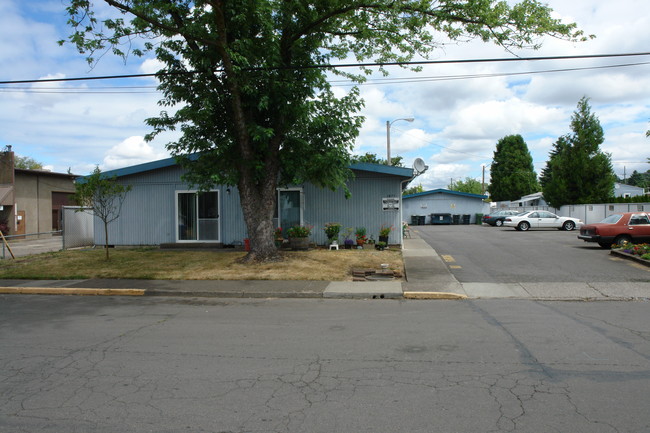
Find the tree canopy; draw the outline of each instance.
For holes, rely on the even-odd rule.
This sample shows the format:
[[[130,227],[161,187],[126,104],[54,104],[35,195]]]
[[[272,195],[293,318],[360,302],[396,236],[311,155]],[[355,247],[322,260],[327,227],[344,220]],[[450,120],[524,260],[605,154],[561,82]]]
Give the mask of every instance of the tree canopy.
[[[537,175],[534,169],[532,157],[524,140],[521,135],[510,135],[500,139],[497,143],[492,162],[490,172],[490,183],[488,188],[491,200],[498,201],[514,200],[526,195],[533,193],[538,192],[540,188],[537,179]]]
[[[362,155],[354,155],[350,158],[352,163],[369,163],[387,165],[387,160],[378,157],[376,154],[368,152]],[[391,159],[391,165],[398,167],[404,167],[403,162],[403,156],[392,156]]]
[[[449,190],[480,195],[484,194],[483,193],[483,188],[481,183],[477,180],[470,177],[467,177],[463,180],[452,181],[448,187]]]
[[[600,145],[604,142],[604,134],[598,118],[591,111],[588,97],[583,97],[579,102],[571,120],[571,127],[572,133],[559,138],[554,145],[540,179],[545,200],[555,208],[568,204],[603,203],[613,196],[615,177],[611,162],[611,156],[600,149]]]
[[[405,189],[402,194],[403,195],[408,195],[413,194],[420,193],[424,192],[424,188],[421,183],[416,186],[413,186]]]
[[[14,167],[17,168],[22,169],[39,170],[43,170],[43,164],[30,157],[24,156],[20,156],[16,155],[14,162]]]
[[[367,68],[356,74],[332,67],[333,61],[351,58],[359,62],[405,62],[417,56],[426,57],[442,45],[441,34],[456,42],[476,38],[508,48],[537,48],[543,35],[570,40],[584,39],[574,24],[566,24],[552,17],[551,9],[535,0],[523,0],[511,6],[506,1],[484,0],[398,0],[231,0],[104,0],[117,13],[107,19],[104,7],[101,12],[88,0],[70,0],[67,10],[74,33],[68,38],[93,63],[107,51],[123,57],[152,53],[164,65],[157,75],[164,111],[147,121],[153,130],[148,139],[164,131],[180,129],[182,137],[166,146],[187,169],[186,180],[205,189],[216,183],[237,185],[251,244],[249,259],[271,259],[277,256],[273,241],[273,214],[279,185],[310,183],[333,189],[344,186],[349,174],[350,153],[363,120],[358,114],[363,104],[355,87],[345,96],[336,96],[327,78],[328,71],[362,82]],[[199,154],[197,159],[188,159],[187,154]]]

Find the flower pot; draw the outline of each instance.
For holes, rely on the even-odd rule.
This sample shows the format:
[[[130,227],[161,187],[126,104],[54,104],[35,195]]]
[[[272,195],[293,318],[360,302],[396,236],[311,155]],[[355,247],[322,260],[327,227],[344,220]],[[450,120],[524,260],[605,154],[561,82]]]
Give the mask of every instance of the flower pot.
[[[379,242],[386,242],[384,243],[388,244],[388,238],[390,237],[386,236],[379,236]]]
[[[289,244],[292,250],[308,250],[309,246],[309,238],[304,237],[298,238],[289,238]]]

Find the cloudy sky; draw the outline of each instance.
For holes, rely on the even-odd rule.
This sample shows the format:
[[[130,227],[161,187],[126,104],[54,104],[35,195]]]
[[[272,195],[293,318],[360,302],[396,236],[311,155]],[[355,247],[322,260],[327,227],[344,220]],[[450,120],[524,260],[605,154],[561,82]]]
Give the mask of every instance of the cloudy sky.
[[[431,168],[417,180],[427,189],[447,187],[451,179],[481,178],[483,165],[489,180],[489,168],[497,140],[509,134],[521,134],[529,146],[538,174],[544,166],[550,149],[559,136],[570,133],[570,118],[580,97],[587,96],[606,133],[602,150],[611,153],[615,172],[619,176],[649,169],[650,141],[644,134],[650,127],[650,55],[629,57],[567,60],[427,65],[420,74],[393,68],[388,81],[377,75],[360,88],[367,105],[362,114],[367,118],[354,153],[371,152],[386,157],[386,121],[414,117],[414,123],[398,120],[391,125],[391,155],[402,155],[409,166],[416,157],[422,157]],[[168,157],[164,144],[174,136],[161,134],[153,143],[145,143],[143,137],[149,130],[143,120],[159,113],[154,79],[0,85],[0,150],[10,144],[18,155],[32,157],[54,171],[87,174],[98,164],[103,171]],[[156,72],[156,63],[152,59],[130,58],[127,63],[107,54],[92,70],[71,45],[59,46],[56,42],[68,34],[63,0],[1,0],[0,5],[0,81],[115,75]],[[516,52],[519,57],[636,53],[650,52],[650,16],[647,12],[647,0],[620,0],[613,2],[598,0],[549,0],[557,16],[597,37],[589,42],[573,43],[546,38],[541,50]],[[501,48],[477,42],[443,46],[432,60],[488,59],[514,57]],[[345,83],[337,83],[341,93],[350,89]]]

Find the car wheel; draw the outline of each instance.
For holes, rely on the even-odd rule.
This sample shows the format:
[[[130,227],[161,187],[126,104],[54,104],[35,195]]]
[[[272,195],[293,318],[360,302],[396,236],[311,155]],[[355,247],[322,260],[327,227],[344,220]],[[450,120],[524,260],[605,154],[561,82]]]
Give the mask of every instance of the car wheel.
[[[619,235],[614,239],[614,243],[618,245],[622,245],[626,243],[631,243],[632,241],[631,237],[627,235]]]
[[[503,226],[503,222],[502,220],[498,220],[495,222],[495,226],[499,227]]]
[[[530,226],[529,222],[523,221],[519,223],[518,226],[517,226],[520,231],[525,231],[529,230]]]
[[[598,242],[598,244],[601,248],[605,248],[607,249],[611,248],[611,243],[603,242]]]
[[[566,231],[571,231],[575,229],[575,223],[572,221],[566,221],[563,225],[563,229]]]

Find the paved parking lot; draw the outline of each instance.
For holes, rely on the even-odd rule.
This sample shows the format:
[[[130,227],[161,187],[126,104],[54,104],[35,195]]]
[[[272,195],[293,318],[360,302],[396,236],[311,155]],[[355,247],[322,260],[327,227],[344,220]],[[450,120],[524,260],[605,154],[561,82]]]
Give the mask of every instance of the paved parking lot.
[[[57,251],[62,249],[62,236],[53,236],[49,238],[24,240],[18,240],[8,239],[11,250],[16,257],[26,256],[32,254],[39,254],[44,252]],[[9,252],[0,239],[0,260],[4,258],[9,260],[12,256]]]
[[[605,282],[650,282],[650,268],[610,255],[608,250],[602,249],[598,245],[584,242],[576,238],[578,231],[538,230],[520,232],[511,228],[471,225],[430,225],[412,227],[418,235],[433,247],[447,264],[454,276],[462,283],[480,282],[484,283]]]

